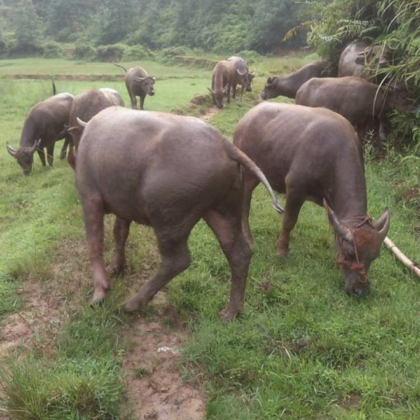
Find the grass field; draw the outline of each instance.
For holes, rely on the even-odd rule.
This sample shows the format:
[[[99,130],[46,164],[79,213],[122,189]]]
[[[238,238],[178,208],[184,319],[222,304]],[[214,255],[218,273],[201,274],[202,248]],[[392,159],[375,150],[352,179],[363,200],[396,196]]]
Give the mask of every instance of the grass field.
[[[274,245],[280,229],[280,219],[272,209],[265,190],[259,187],[254,195],[251,222],[255,243],[248,281],[245,312],[238,320],[224,325],[217,314],[226,305],[229,286],[229,267],[211,231],[202,221],[195,228],[189,242],[194,264],[167,287],[168,299],[178,318],[188,323],[192,335],[182,352],[182,370],[186,379],[207,390],[207,419],[416,419],[420,417],[420,318],[419,283],[384,250],[369,272],[373,290],[364,298],[354,299],[344,294],[342,275],[334,266],[333,235],[322,209],[309,203],[305,204],[291,242],[291,255],[286,261],[275,257]],[[35,328],[31,343],[14,350],[1,374],[4,388],[2,408],[12,419],[122,419],[125,393],[121,362],[128,345],[119,338],[119,330],[129,319],[118,310],[128,294],[129,283],[152,272],[158,261],[150,230],[145,228],[132,229],[128,251],[129,270],[128,279],[116,279],[112,300],[101,308],[92,310],[87,305],[92,288],[90,267],[86,257],[82,219],[72,171],[65,162],[56,160],[55,169],[42,168],[38,160],[33,174],[26,178],[3,146],[0,150],[0,250],[0,344],[11,316],[22,309],[21,290],[26,281],[35,282],[41,290],[54,291],[61,320],[56,333],[47,335]],[[420,227],[416,210],[403,196],[405,185],[414,175],[410,161],[403,161],[391,151],[387,159],[372,163],[368,152],[366,169],[370,215],[376,219],[387,205],[392,213],[390,236],[413,260],[420,259],[418,248]],[[195,94],[205,94],[211,74],[205,70],[149,62],[143,66],[162,80],[156,83],[156,97],[146,99],[146,109],[166,111],[185,106]],[[51,95],[51,84],[44,80],[0,80],[2,139],[17,147],[24,118],[30,106]],[[19,74],[119,74],[119,70],[108,64],[80,64],[63,60],[24,59],[0,61],[0,76]],[[242,103],[233,103],[209,121],[230,139],[237,121],[256,103],[253,96]],[[288,70],[306,63],[309,59],[268,59],[256,65],[259,76]],[[104,87],[104,82],[76,82],[58,81],[57,88],[75,94],[89,87]],[[106,250],[108,260],[112,249],[111,222],[108,218]],[[128,105],[128,97],[122,83],[107,82],[106,86],[118,89]],[[263,87],[264,77],[256,79],[255,91]],[[164,80],[167,74],[179,76],[179,80]]]

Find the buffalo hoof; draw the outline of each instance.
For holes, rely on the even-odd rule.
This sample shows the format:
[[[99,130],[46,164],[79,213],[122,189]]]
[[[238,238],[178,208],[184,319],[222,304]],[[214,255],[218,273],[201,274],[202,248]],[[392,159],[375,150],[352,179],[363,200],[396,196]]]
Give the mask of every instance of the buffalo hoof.
[[[116,263],[113,263],[109,268],[110,273],[113,275],[118,276],[122,276],[125,274],[126,266],[124,263],[120,264]]]
[[[60,160],[62,160],[66,158],[66,151],[63,151],[63,149],[60,153],[60,157],[59,155]]]
[[[284,259],[288,257],[289,251],[284,249],[277,249],[276,254],[276,255],[282,259]]]
[[[240,312],[240,311],[228,308],[226,308],[219,313],[219,315],[222,321],[227,322],[232,320],[238,316]]]
[[[104,289],[100,290],[95,290],[91,303],[91,306],[95,306],[99,305],[103,303],[107,296],[107,291]]]
[[[124,311],[128,313],[132,313],[137,311],[143,306],[139,301],[134,298],[133,298],[129,300],[129,301],[124,307]]]

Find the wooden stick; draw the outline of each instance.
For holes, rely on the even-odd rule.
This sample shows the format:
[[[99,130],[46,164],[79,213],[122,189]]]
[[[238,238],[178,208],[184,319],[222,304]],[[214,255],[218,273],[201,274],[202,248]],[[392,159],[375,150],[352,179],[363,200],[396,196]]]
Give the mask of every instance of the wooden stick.
[[[418,277],[420,278],[420,269],[419,265],[407,258],[398,248],[391,240],[389,237],[386,237],[384,241],[385,246],[389,249],[392,254],[407,268]]]

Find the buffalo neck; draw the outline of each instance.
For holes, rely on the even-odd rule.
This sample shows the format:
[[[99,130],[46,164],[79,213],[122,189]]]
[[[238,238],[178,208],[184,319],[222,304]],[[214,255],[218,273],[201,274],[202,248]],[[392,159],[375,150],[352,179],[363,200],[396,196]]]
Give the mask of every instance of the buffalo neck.
[[[20,144],[21,147],[32,147],[37,139],[36,140],[37,133],[37,129],[36,125],[29,116],[24,124],[21,135]]]
[[[340,220],[349,219],[361,216],[365,216],[367,212],[367,197],[363,163],[358,153],[353,152],[348,154],[344,153],[342,159],[338,160],[334,170],[331,179],[332,184],[328,196],[328,200],[330,205]]]
[[[276,86],[276,90],[279,91],[282,96],[285,96],[291,98],[295,98],[298,89],[296,86],[296,82],[294,76],[294,75],[284,78],[279,78],[277,81]]]

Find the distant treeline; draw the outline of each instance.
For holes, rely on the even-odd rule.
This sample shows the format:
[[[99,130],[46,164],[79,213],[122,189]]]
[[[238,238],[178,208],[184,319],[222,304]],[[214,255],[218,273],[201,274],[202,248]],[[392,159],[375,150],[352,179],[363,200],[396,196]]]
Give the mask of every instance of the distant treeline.
[[[54,41],[62,43],[87,43],[94,46],[109,45],[120,43],[131,45],[141,45],[152,50],[176,46],[183,46],[202,49],[211,52],[236,52],[244,50],[254,50],[260,53],[266,53],[282,46],[286,48],[305,45],[305,32],[285,43],[282,41],[286,32],[299,23],[300,6],[297,0],[152,0],[0,0],[0,46],[13,52],[36,51],[47,41]]]

